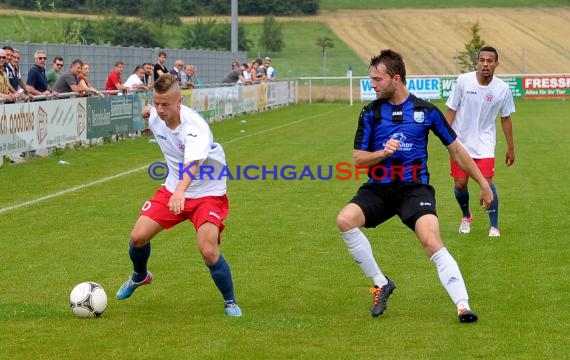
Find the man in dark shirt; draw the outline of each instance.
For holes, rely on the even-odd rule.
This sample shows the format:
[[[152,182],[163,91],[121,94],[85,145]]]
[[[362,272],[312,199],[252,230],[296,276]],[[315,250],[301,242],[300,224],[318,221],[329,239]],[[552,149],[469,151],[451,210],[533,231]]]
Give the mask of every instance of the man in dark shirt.
[[[427,144],[429,131],[433,132],[447,148],[451,156],[481,187],[480,202],[487,210],[494,199],[488,183],[459,141],[440,110],[432,104],[410,94],[406,86],[405,64],[400,54],[392,50],[385,50],[371,59],[369,68],[372,86],[378,98],[364,107],[360,114],[353,149],[354,166],[368,168],[369,179],[337,216],[337,224],[349,252],[366,276],[372,280],[374,286],[371,290],[373,297],[371,315],[376,318],[386,310],[388,298],[396,287],[394,282],[383,274],[374,258],[370,242],[359,227],[374,228],[397,214],[403,223],[415,233],[426,253],[435,264],[441,283],[456,306],[460,323],[477,322],[477,314],[470,309],[467,291],[462,275],[456,261],[444,246],[440,235],[435,203],[435,191],[429,183]]]
[[[69,71],[61,76],[56,82],[54,86],[54,91],[58,93],[63,93],[76,92],[78,93],[89,92],[92,90],[83,86],[79,85],[77,77],[81,72],[83,64],[82,60],[78,59],[75,59],[70,66]]]
[[[45,71],[46,60],[47,58],[45,50],[37,50],[34,55],[35,63],[29,70],[26,85],[29,94],[34,96],[41,95],[48,95],[52,94],[52,89],[49,87]]]

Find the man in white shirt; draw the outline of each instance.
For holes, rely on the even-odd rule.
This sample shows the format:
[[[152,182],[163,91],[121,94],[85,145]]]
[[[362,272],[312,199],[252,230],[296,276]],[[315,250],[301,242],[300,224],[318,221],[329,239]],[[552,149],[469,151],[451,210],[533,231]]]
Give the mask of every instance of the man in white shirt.
[[[496,49],[486,45],[478,52],[478,71],[472,72],[460,75],[446,103],[448,109],[446,115],[447,120],[457,134],[458,138],[475,162],[489,183],[493,192],[494,200],[489,210],[490,225],[488,234],[491,238],[500,236],[498,221],[498,198],[495,186],[493,182],[495,161],[496,129],[495,121],[498,114],[501,118],[501,123],[507,144],[505,162],[508,167],[515,162],[515,154],[512,127],[511,113],[516,112],[511,90],[504,81],[494,76],[495,69],[499,64],[499,58]],[[473,217],[469,207],[468,177],[451,158],[451,175],[454,179],[455,186],[454,190],[457,201],[462,211],[462,215],[459,232],[463,234],[470,233]]]
[[[230,267],[220,252],[219,245],[221,240],[220,235],[224,228],[223,221],[228,215],[229,207],[226,191],[226,179],[222,174],[222,170],[226,165],[224,152],[222,146],[214,141],[212,133],[207,123],[197,112],[182,104],[182,98],[178,82],[171,74],[161,76],[154,84],[153,99],[154,106],[147,105],[140,114],[149,120],[149,126],[164,155],[168,170],[166,181],[150,200],[145,203],[131,234],[129,253],[133,266],[134,272],[121,287],[116,294],[118,300],[129,298],[138,286],[150,284],[154,276],[147,270],[147,264],[150,254],[150,240],[164,229],[168,229],[182,222],[189,221],[193,223],[196,230],[198,248],[209,270],[213,280],[223,297],[225,313],[229,316],[241,316],[242,312],[235,299],[232,277]],[[202,177],[204,169],[208,170],[208,175]]]
[[[145,70],[143,66],[141,65],[137,65],[135,69],[133,74],[130,75],[123,85],[128,88],[129,91],[143,90],[147,90],[148,88],[143,82],[143,78],[145,75]]]

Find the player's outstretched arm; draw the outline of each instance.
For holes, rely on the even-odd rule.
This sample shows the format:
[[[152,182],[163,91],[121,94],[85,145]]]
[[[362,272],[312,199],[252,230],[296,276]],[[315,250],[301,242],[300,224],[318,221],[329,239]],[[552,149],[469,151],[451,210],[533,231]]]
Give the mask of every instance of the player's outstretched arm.
[[[457,139],[447,146],[447,148],[449,153],[463,170],[473,179],[479,184],[481,189],[479,199],[480,199],[480,203],[484,210],[488,210],[493,202],[493,195],[489,184],[473,160]]]

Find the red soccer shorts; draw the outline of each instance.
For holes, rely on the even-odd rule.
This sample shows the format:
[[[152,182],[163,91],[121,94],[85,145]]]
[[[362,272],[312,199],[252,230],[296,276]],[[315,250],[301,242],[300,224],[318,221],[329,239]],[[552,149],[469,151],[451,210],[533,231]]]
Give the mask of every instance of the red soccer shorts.
[[[494,174],[495,158],[484,158],[482,159],[473,159],[475,163],[485,178],[494,178]],[[451,170],[450,175],[455,178],[468,178],[469,176],[463,170],[455,161],[453,158],[450,158],[450,164]]]
[[[228,215],[229,211],[229,203],[226,195],[220,196],[210,196],[194,199],[186,199],[183,211],[177,215],[173,214],[168,207],[169,200],[172,194],[163,185],[155,194],[151,199],[145,202],[139,214],[144,215],[152,219],[165,228],[169,229],[183,221],[188,220],[192,222],[196,230],[206,222],[212,223],[218,227],[220,235],[224,228],[223,221]]]

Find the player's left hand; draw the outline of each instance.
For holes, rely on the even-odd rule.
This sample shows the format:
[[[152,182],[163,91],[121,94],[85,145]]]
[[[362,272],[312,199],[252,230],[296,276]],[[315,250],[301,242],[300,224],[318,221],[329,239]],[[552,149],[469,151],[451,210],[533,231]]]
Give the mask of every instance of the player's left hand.
[[[508,149],[506,153],[505,160],[506,166],[508,167],[512,166],[515,160],[515,155],[514,150],[510,149]]]

